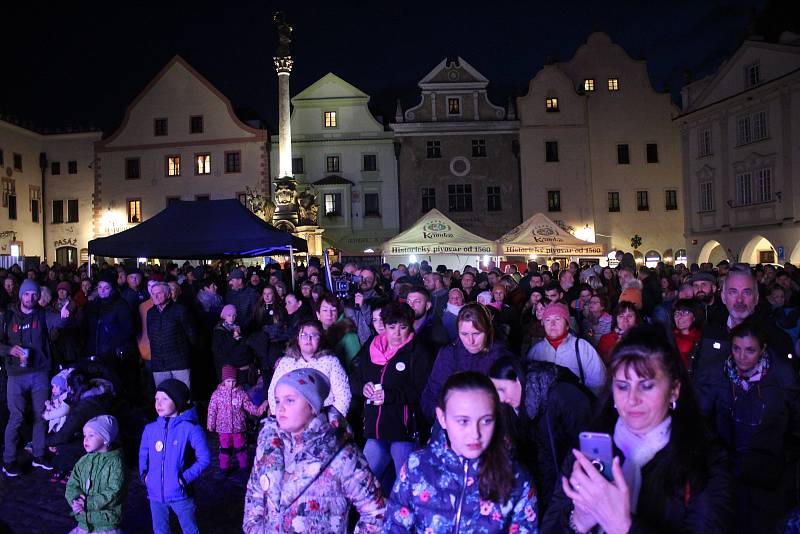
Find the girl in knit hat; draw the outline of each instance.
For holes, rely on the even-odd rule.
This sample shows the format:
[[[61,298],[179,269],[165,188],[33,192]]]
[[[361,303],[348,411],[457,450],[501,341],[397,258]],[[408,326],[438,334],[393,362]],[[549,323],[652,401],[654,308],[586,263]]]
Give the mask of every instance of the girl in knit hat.
[[[208,406],[207,427],[209,431],[217,432],[219,436],[219,468],[228,475],[233,469],[231,465],[231,455],[235,452],[239,468],[244,469],[248,467],[248,462],[245,433],[246,429],[246,413],[256,416],[261,416],[268,407],[268,401],[264,400],[260,406],[254,405],[247,394],[237,383],[237,368],[226,364],[221,371],[222,381],[212,395]]]
[[[83,446],[87,453],[75,464],[66,487],[65,497],[78,524],[69,534],[116,534],[121,533],[120,527],[122,520],[123,505],[125,498],[125,476],[126,470],[121,449],[112,447],[118,433],[118,425],[116,419],[109,415],[101,415],[88,421],[83,428]]]
[[[277,404],[276,416],[266,419],[259,435],[254,463],[246,492],[243,526],[245,534],[304,532],[318,534],[343,534],[347,532],[349,506],[353,504],[360,516],[355,532],[380,532],[383,520],[384,500],[379,485],[359,447],[354,442],[352,432],[345,418],[332,406],[324,406],[331,387],[326,375],[314,368],[298,368],[279,377],[275,389]]]

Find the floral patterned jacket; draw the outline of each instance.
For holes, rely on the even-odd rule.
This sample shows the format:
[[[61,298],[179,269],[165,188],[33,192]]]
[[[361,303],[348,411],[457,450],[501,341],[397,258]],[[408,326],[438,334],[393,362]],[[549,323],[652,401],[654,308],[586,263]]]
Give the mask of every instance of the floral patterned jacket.
[[[508,533],[515,534],[534,534],[538,532],[537,502],[530,476],[516,461],[513,470],[515,477],[515,484],[508,501],[502,504],[482,500],[479,493],[477,476],[480,459],[467,460],[459,456],[448,447],[445,433],[441,432],[432,437],[428,447],[411,454],[403,467],[392,491],[386,512],[384,533],[456,534],[460,533],[481,534]]]
[[[354,504],[360,516],[355,532],[380,533],[385,507],[385,502],[378,483],[369,469],[363,454],[353,441],[352,433],[345,419],[332,407],[326,407],[301,434],[294,436],[280,430],[274,417],[266,419],[260,432],[253,466],[246,492],[243,529],[246,534],[286,533],[343,534],[347,531],[349,503]]]
[[[223,384],[219,385],[212,395],[208,406],[207,427],[209,431],[221,433],[242,433],[246,431],[246,412],[259,417],[266,409],[266,404],[263,409],[252,403],[247,393],[240,387],[229,388]]]

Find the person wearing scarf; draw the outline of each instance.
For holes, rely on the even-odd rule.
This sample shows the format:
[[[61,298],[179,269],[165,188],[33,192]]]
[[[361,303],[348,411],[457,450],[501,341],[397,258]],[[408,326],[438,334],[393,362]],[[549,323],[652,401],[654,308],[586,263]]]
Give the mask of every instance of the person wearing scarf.
[[[702,332],[698,325],[698,314],[693,300],[689,299],[681,299],[676,302],[673,314],[673,320],[674,324],[673,335],[676,347],[680,353],[682,361],[689,372],[693,371],[693,363],[694,357],[702,337]]]
[[[457,288],[451,288],[448,293],[448,300],[442,318],[442,322],[448,334],[450,341],[455,341],[458,337],[457,318],[459,313],[465,302],[464,294],[462,290]]]
[[[356,357],[351,376],[351,387],[354,397],[361,396],[363,400],[364,436],[367,440],[363,450],[370,468],[385,488],[391,488],[410,453],[416,448],[423,419],[419,414],[420,396],[427,382],[431,367],[431,357],[428,347],[414,336],[414,311],[408,304],[392,302],[385,305],[381,311],[381,317],[385,330],[365,345]]]
[[[759,323],[746,321],[733,328],[730,335],[731,353],[723,364],[704,370],[695,380],[703,411],[728,450],[734,480],[733,487],[737,526],[740,532],[771,532],[784,529],[777,521],[790,509],[797,505],[787,498],[782,489],[789,485],[794,464],[792,460],[800,454],[800,390],[800,383],[788,359],[778,356],[770,351],[769,338]]]
[[[604,392],[597,418],[584,430],[609,434],[613,437],[614,453],[609,480],[594,467],[589,456],[575,449],[565,464],[573,466],[558,484],[539,530],[550,533],[570,533],[687,532],[691,533],[730,532],[734,515],[730,500],[730,474],[726,455],[712,440],[699,411],[688,375],[677,354],[660,328],[644,326],[631,329],[614,349],[609,370],[611,378]]]

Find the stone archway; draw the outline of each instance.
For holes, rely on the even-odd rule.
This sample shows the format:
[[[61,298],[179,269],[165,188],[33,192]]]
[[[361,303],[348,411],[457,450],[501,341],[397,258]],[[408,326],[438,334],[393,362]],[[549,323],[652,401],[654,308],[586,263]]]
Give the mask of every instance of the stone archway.
[[[740,257],[740,261],[755,265],[759,263],[774,263],[777,259],[777,253],[776,249],[769,240],[760,235],[755,235],[743,248]]]
[[[721,261],[729,258],[724,248],[721,243],[715,240],[710,240],[702,247],[698,257],[698,262],[699,264],[710,262],[715,265]]]

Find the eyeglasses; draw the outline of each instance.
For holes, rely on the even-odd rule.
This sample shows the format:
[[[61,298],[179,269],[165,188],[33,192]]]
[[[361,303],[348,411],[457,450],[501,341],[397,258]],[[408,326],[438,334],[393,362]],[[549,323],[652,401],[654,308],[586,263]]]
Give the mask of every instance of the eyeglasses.
[[[694,314],[692,311],[688,310],[677,310],[674,312],[674,316],[678,316],[682,317],[693,316]]]
[[[320,335],[315,333],[300,333],[299,336],[300,339],[305,341],[316,340],[320,339]]]

